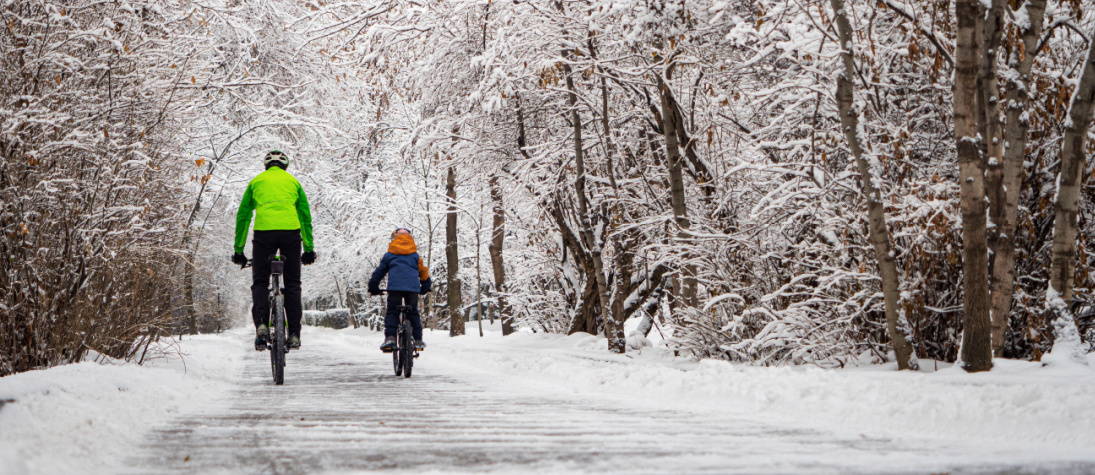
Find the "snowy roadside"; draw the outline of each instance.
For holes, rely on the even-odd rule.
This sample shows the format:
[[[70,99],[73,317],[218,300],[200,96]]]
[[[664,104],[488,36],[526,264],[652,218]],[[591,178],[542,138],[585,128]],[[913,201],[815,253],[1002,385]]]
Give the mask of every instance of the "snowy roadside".
[[[225,334],[193,336],[171,345],[160,347],[156,358],[142,366],[132,364],[87,362],[22,373],[0,378],[0,400],[15,400],[0,407],[0,474],[53,473],[101,473],[115,471],[124,458],[137,446],[147,429],[223,396],[230,387],[246,348],[243,333],[233,331]]]
[[[480,379],[482,383],[530,393],[563,393],[583,397],[612,398],[624,407],[651,407],[732,415],[794,427],[808,427],[836,434],[886,438],[947,448],[947,452],[988,462],[997,459],[1033,462],[1049,460],[1095,461],[1095,414],[1090,410],[1095,390],[1095,354],[1090,366],[1042,367],[1039,363],[999,360],[991,373],[969,374],[954,366],[933,372],[899,373],[889,368],[875,367],[832,370],[809,367],[764,368],[707,360],[697,362],[673,357],[666,349],[655,347],[621,356],[607,353],[604,339],[586,335],[565,336],[521,333],[502,338],[493,330],[483,339],[469,322],[468,336],[449,338],[444,331],[427,335],[430,347],[420,364]],[[362,330],[347,330],[368,337],[369,346],[380,338]]]

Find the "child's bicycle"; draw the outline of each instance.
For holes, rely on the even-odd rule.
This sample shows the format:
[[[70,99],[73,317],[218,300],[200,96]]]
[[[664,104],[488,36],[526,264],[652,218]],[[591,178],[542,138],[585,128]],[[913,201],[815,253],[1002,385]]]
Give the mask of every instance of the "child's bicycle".
[[[284,258],[279,253],[271,258],[270,267],[269,306],[268,327],[274,330],[268,339],[266,349],[270,352],[272,373],[275,385],[284,385],[285,354],[289,351],[286,341],[286,313],[284,303],[284,296],[281,289],[281,277],[284,272]],[[248,259],[242,268],[252,267],[252,260]]]
[[[396,336],[396,344],[395,348],[392,352],[393,356],[393,364],[395,375],[398,376],[402,375],[407,378],[411,377],[414,359],[418,357],[419,353],[414,344],[412,325],[405,317],[406,313],[410,311],[410,307],[405,305],[398,306],[399,324]],[[387,292],[387,289],[382,289],[382,292]]]

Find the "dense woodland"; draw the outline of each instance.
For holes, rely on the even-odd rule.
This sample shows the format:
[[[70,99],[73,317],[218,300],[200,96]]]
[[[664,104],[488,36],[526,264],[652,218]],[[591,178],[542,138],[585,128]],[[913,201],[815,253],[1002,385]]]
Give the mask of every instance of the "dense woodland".
[[[247,313],[249,274],[229,263],[236,205],[267,149],[285,150],[312,203],[319,261],[303,273],[308,305],[372,308],[362,288],[397,225],[411,228],[437,283],[425,305],[431,325],[462,335],[470,309],[487,305],[510,331],[585,332],[607,336],[607,352],[640,350],[655,331],[680,355],[769,365],[810,364],[831,367],[892,361],[911,369],[922,359],[960,361],[968,371],[990,370],[992,356],[1025,359],[1090,351],[1095,338],[1095,245],[1095,189],[1091,118],[1095,92],[1095,6],[1085,0],[397,0],[360,1],[6,0],[0,6],[0,229],[0,375],[99,356],[141,360],[154,339],[220,328]]]

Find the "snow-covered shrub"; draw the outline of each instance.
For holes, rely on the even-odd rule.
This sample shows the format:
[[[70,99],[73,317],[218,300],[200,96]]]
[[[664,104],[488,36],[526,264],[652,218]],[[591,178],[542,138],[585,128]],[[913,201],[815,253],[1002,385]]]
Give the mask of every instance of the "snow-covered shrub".
[[[172,153],[171,119],[165,115],[178,74],[171,65],[177,57],[167,40],[169,23],[156,2],[134,1],[80,5],[59,1],[12,1],[0,5],[0,49],[6,52],[0,59],[0,233],[0,346],[0,374],[79,360],[90,350],[120,358],[139,357],[151,339],[170,332],[175,309],[182,308],[184,261],[179,258],[183,242],[184,215],[180,202],[186,177],[185,162]]]

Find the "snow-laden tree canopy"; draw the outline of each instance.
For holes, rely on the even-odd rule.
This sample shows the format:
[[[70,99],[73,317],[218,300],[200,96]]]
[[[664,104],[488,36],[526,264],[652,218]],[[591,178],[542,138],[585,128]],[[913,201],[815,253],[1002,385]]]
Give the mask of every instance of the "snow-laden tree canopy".
[[[373,312],[363,287],[395,227],[410,228],[438,286],[424,304],[430,325],[448,326],[482,305],[522,331],[605,334],[613,351],[643,347],[647,331],[663,332],[671,345],[689,355],[771,364],[840,365],[888,360],[894,334],[906,335],[915,356],[954,361],[964,328],[963,227],[955,120],[960,26],[951,3],[922,0],[697,0],[212,1],[202,2],[125,0],[80,4],[57,0],[9,0],[0,7],[3,82],[0,86],[0,263],[0,374],[80,359],[89,351],[141,359],[146,343],[164,335],[214,330],[248,313],[250,275],[228,262],[240,194],[270,148],[285,151],[312,204],[318,262],[304,271],[305,306]],[[995,273],[982,279],[1004,305],[998,355],[1034,359],[1052,347],[1055,313],[1045,311],[1063,139],[1067,137],[1095,24],[1095,10],[1077,0],[986,1],[998,32],[980,83],[987,123],[1001,126],[978,139],[988,205],[987,242],[991,255],[1013,254],[1014,275],[1004,288]],[[1095,189],[1089,179],[1080,189],[1069,295],[1081,331],[1095,331],[1084,315],[1091,302]],[[875,235],[891,245],[897,300],[885,303]],[[1013,219],[1005,222],[1007,182],[991,178],[1008,155],[1018,161]],[[871,199],[885,216],[881,229],[868,223]],[[847,78],[852,101],[839,103],[838,80]],[[857,115],[855,133],[842,129],[842,113]],[[640,331],[624,335],[622,322],[637,318]],[[1086,163],[1079,176],[1091,176],[1091,145]]]

